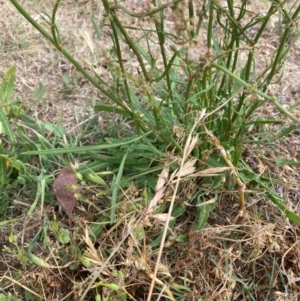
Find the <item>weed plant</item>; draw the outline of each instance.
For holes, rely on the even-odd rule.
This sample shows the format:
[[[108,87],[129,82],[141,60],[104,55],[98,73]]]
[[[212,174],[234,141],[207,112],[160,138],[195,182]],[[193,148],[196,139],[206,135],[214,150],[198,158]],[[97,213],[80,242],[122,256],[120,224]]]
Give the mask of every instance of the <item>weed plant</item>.
[[[85,37],[95,61],[72,56],[72,49],[66,49],[56,20],[61,1],[56,1],[51,15],[42,14],[45,27],[39,23],[15,0],[10,1],[17,9],[102,95],[93,108],[104,120],[108,116],[118,116],[119,123],[108,138],[100,133],[96,123],[83,124],[79,136],[67,135],[66,129],[57,123],[41,122],[28,115],[20,100],[13,97],[16,72],[14,65],[4,75],[0,93],[0,161],[1,225],[18,228],[18,223],[34,219],[40,221],[39,230],[34,229],[26,254],[11,232],[10,239],[17,249],[7,248],[7,252],[12,252],[25,265],[32,262],[47,269],[79,270],[82,266],[92,275],[81,281],[74,279],[75,286],[64,295],[64,300],[75,295],[81,300],[104,294],[108,300],[145,299],[160,293],[172,300],[182,300],[190,290],[186,281],[170,283],[161,260],[167,244],[186,243],[189,231],[203,229],[216,203],[231,199],[232,208],[238,201],[241,215],[246,215],[247,200],[254,186],[272,200],[285,217],[300,225],[300,217],[286,208],[281,198],[272,188],[270,179],[253,171],[242,158],[245,142],[262,147],[265,143],[288,135],[299,121],[290,110],[280,104],[278,96],[268,93],[269,86],[280,80],[287,55],[299,37],[297,25],[300,5],[287,8],[286,1],[267,1],[268,11],[262,15],[248,10],[247,1],[188,1],[176,0],[169,2],[147,1],[135,11],[128,9],[125,2],[102,0],[104,11],[101,22],[91,15],[96,42],[87,35]],[[84,189],[78,200],[82,208],[74,211],[73,218],[77,230],[73,232],[61,225],[56,212],[51,208],[53,173],[59,166],[70,166],[75,172]],[[272,103],[283,116],[291,120],[287,127],[284,123],[274,137],[256,136],[252,139],[251,131],[257,129],[263,133],[264,126],[281,125],[282,121],[257,114],[268,103]],[[274,20],[278,20],[277,39],[270,55],[262,61],[261,54],[265,46],[261,41]],[[99,75],[95,67],[97,56],[104,57],[108,76],[104,78]],[[52,257],[51,264],[33,252],[34,248],[49,250]],[[142,276],[143,290],[139,292],[140,285],[124,273],[131,271]],[[38,299],[42,293],[24,285],[26,294]],[[111,45],[101,44],[104,31],[109,33]],[[24,207],[10,201],[16,194],[21,196]],[[185,219],[190,222],[184,233],[177,229]],[[137,21],[140,26],[126,24],[126,18]],[[173,26],[167,26],[168,19],[173,21]],[[21,281],[21,276],[16,272],[17,281]],[[126,287],[134,282],[133,289]]]

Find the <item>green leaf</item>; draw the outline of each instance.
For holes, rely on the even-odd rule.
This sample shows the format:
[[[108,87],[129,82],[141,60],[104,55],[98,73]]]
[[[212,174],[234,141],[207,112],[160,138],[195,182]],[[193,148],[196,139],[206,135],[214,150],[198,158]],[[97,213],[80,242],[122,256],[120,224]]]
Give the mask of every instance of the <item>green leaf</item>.
[[[43,228],[41,227],[31,242],[28,247],[28,256],[31,262],[35,264],[44,268],[50,268],[50,265],[42,259],[33,254],[32,251],[37,241],[40,237],[43,231]]]
[[[288,127],[283,129],[277,136],[277,139],[280,139],[287,136],[295,129],[295,125],[292,125]]]
[[[0,144],[0,193],[1,193],[5,190],[5,186],[8,182],[8,179],[6,169],[6,162],[7,160],[5,159],[4,150],[2,144]],[[1,156],[2,155],[4,156]]]
[[[106,188],[108,187],[105,181],[97,174],[91,170],[87,175],[87,178],[91,181],[102,186],[102,187],[106,187]]]
[[[125,153],[125,154],[120,165],[118,173],[116,178],[112,183],[112,196],[111,205],[110,218],[110,222],[113,223],[115,222],[115,213],[117,198],[119,187],[123,172],[126,159],[128,153]]]
[[[44,88],[43,84],[40,82],[39,81],[39,85],[38,89],[34,94],[35,101],[37,101],[41,100],[42,97],[45,91]]]
[[[253,121],[248,122],[244,125],[246,126],[255,125],[259,125],[274,124],[280,124],[284,123],[282,121],[272,120],[255,120]]]
[[[59,125],[50,123],[51,122],[45,122],[43,125],[46,130],[53,132],[55,136],[59,137],[63,137],[67,132],[66,132],[65,128]]]
[[[59,242],[64,243],[69,243],[70,241],[70,231],[67,229],[60,229],[58,234],[58,238]]]
[[[96,33],[97,38],[100,42],[102,40],[101,36],[101,32],[98,25],[96,20],[92,17],[91,16],[91,21],[94,29]]]
[[[2,221],[0,223],[0,227],[4,227],[15,224],[16,223],[22,220],[23,218],[24,220],[24,216],[23,216],[21,217],[20,217],[13,219]]]
[[[300,100],[296,100],[298,101],[294,102],[290,108],[290,110],[291,112],[296,109],[300,107]]]
[[[21,154],[26,155],[52,155],[56,154],[73,153],[83,153],[113,148],[123,146],[137,141],[143,138],[152,132],[149,132],[145,134],[145,135],[137,137],[133,139],[125,141],[120,143],[108,144],[96,145],[90,146],[72,147],[64,148],[50,149],[44,150],[30,151],[24,152]]]
[[[22,301],[22,299],[20,299],[14,296],[9,292],[8,294],[1,293],[0,296],[0,301]]]
[[[104,282],[99,282],[98,284],[100,287],[100,285],[108,288],[115,291],[119,289],[119,286],[117,284]]]
[[[216,199],[214,197],[213,199],[206,201],[202,204],[201,203],[197,204],[201,207],[199,207],[199,212],[198,217],[197,224],[195,228],[196,230],[200,230],[204,228],[207,222],[210,212],[214,211]]]
[[[274,191],[271,190],[261,179],[261,178],[249,169],[247,169],[240,173],[239,174],[244,182],[246,182],[245,180],[249,181],[253,180],[252,181],[256,182],[259,186],[265,190],[267,195],[270,199],[277,207],[282,213],[285,216],[298,225],[300,225],[300,216],[289,210],[288,210],[284,204],[284,200]]]
[[[6,214],[5,213],[9,205],[9,199],[10,199],[6,194],[2,194],[0,197],[0,215]],[[0,191],[1,193],[1,189]]]
[[[109,220],[108,216],[101,215],[96,221],[97,222],[92,223],[91,226],[90,236],[91,236],[93,241],[97,241],[96,240],[98,236],[103,230],[108,223],[109,225]]]
[[[277,158],[276,159],[276,165],[278,166],[282,166],[286,165],[291,166],[300,166],[300,160],[284,158],[285,157],[279,157]]]
[[[94,107],[95,112],[100,112],[104,111],[106,112],[119,114],[125,116],[130,117],[130,114],[122,109],[112,106],[101,104],[96,104]]]
[[[188,239],[188,234],[182,234],[178,235],[175,239],[176,242],[183,243],[187,243]]]
[[[14,89],[14,83],[16,76],[16,66],[13,65],[7,70],[3,77],[3,81],[0,87],[0,104],[3,104],[3,102],[7,104],[10,104],[12,101]]]
[[[0,108],[0,134],[6,134],[4,135],[8,136],[10,142],[13,142],[14,140],[14,135],[11,128],[8,120],[4,111]]]

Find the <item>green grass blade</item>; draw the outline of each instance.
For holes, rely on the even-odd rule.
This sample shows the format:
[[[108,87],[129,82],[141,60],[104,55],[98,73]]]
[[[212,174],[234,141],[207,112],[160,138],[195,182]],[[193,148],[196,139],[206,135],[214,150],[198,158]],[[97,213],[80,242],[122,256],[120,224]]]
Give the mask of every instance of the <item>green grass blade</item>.
[[[6,169],[6,160],[4,156],[1,156],[0,157],[0,193],[1,193],[5,190],[5,186],[8,181],[8,179]],[[2,144],[0,144],[0,155],[2,154],[4,155],[4,150]]]
[[[61,148],[44,150],[23,152],[22,154],[25,155],[53,155],[57,154],[76,153],[83,153],[96,151],[101,150],[114,148],[119,147],[136,142],[137,141],[138,141],[146,136],[152,132],[149,132],[145,134],[145,135],[137,137],[133,139],[121,142],[121,143],[108,144],[98,145],[87,146],[75,147]]]
[[[32,251],[37,241],[40,237],[42,235],[43,229],[42,227],[41,227],[31,242],[28,247],[28,256],[31,262],[36,265],[45,268],[50,268],[50,265],[45,261],[42,258],[38,257],[32,253]]]
[[[94,29],[96,33],[97,40],[101,41],[102,39],[100,30],[99,25],[98,25],[96,20],[92,17],[90,18]]]
[[[127,152],[124,156],[120,165],[118,173],[116,178],[114,182],[113,180],[112,187],[113,187],[112,194],[111,208],[110,215],[110,220],[111,224],[115,222],[115,213],[117,198],[120,182],[122,177],[125,163],[128,154]]]
[[[130,117],[130,114],[122,109],[118,108],[114,106],[100,104],[96,104],[94,107],[94,110],[97,112],[103,111],[113,113],[119,114],[128,117]]]
[[[300,225],[300,216],[289,210],[285,207],[283,203],[283,199],[279,197],[276,193],[267,188],[265,185],[261,184],[260,185],[264,187],[266,191],[268,196],[271,200],[282,212],[285,216],[298,225]]]
[[[282,124],[283,122],[284,121],[270,120],[255,120],[253,121],[252,121],[245,123],[245,126],[255,125],[259,125],[274,124]]]
[[[3,81],[0,87],[0,102],[3,103],[3,102],[10,103],[12,102],[13,95],[14,89],[14,83],[16,76],[16,66],[14,65],[7,70],[3,77]]]
[[[8,120],[5,113],[1,108],[0,111],[0,134],[6,134],[4,135],[8,136],[10,142],[12,142],[14,139],[14,135],[11,128]]]
[[[266,193],[269,198],[277,207],[282,213],[285,216],[298,225],[300,225],[300,216],[289,210],[288,210],[284,204],[284,200],[274,191],[270,190],[268,186],[252,171],[248,168],[246,171],[239,173],[242,178],[244,182],[248,182],[253,181],[257,183],[260,187],[264,189]]]
[[[206,224],[211,212],[215,209],[215,205],[216,199],[213,198],[213,199],[204,202],[204,204],[202,204],[198,202],[199,208],[200,206],[197,221],[197,223],[195,227],[196,230],[200,230],[204,228],[206,225]]]
[[[280,132],[276,137],[278,139],[282,139],[280,138],[287,137],[295,128],[295,126],[293,125],[286,128],[283,128]]]

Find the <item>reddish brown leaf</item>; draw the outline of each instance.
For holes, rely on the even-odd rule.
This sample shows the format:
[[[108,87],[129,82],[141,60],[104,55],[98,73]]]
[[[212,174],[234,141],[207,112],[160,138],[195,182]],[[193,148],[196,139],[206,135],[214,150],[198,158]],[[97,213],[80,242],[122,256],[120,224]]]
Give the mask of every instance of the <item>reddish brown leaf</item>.
[[[70,219],[70,215],[76,203],[77,199],[75,195],[75,194],[79,192],[80,190],[79,186],[77,185],[77,181],[75,173],[70,169],[66,167],[64,167],[60,172],[53,185],[53,189],[57,199],[63,209],[68,213],[69,217],[69,224],[72,228],[72,224]]]

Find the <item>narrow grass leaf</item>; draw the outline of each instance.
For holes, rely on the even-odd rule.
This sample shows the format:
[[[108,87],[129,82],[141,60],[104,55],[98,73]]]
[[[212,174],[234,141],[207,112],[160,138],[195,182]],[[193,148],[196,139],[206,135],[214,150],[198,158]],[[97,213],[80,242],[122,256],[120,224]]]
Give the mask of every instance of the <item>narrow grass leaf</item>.
[[[281,131],[276,137],[278,139],[282,139],[280,138],[286,137],[295,129],[295,125],[292,125],[282,130]]]
[[[46,268],[50,268],[50,265],[42,259],[33,254],[32,251],[35,245],[43,230],[43,228],[41,227],[31,242],[28,247],[28,256],[31,262],[41,267]]]
[[[16,218],[3,221],[0,221],[0,227],[5,227],[16,224],[17,223],[23,219],[24,219],[24,216]]]
[[[252,180],[256,182],[259,186],[263,188],[266,192],[271,201],[276,205],[278,209],[280,209],[283,214],[284,215],[292,221],[296,223],[298,225],[300,225],[300,216],[289,210],[288,210],[284,204],[284,200],[275,192],[269,189],[269,187],[253,172],[249,170],[247,170],[247,177]]]
[[[253,121],[252,121],[245,123],[245,126],[254,125],[259,125],[274,124],[282,124],[283,122],[284,121],[272,120],[255,120]]]
[[[6,161],[5,157],[0,156],[0,193],[3,193],[5,189],[5,186],[8,181],[8,179],[6,169]],[[0,154],[2,154],[4,155],[4,150],[2,144],[0,144]]]
[[[26,114],[22,112],[21,112],[19,117],[20,117],[22,121],[26,124],[27,127],[36,131],[40,133],[42,132],[42,130],[40,126],[36,121],[35,119]]]
[[[108,216],[102,215],[95,221],[95,222],[91,224],[90,229],[90,235],[93,240],[96,241],[97,238],[103,230],[107,224],[109,224],[110,220],[109,222]]]
[[[115,213],[117,198],[120,182],[122,177],[125,163],[126,159],[128,153],[126,153],[123,158],[121,164],[120,164],[118,173],[116,179],[113,181],[112,186],[112,199],[111,203],[110,220],[111,224],[113,224],[115,221]]]
[[[90,171],[87,175],[87,178],[91,181],[106,188],[108,187],[105,181],[97,174],[91,170]]]
[[[109,144],[96,145],[90,146],[72,147],[64,148],[50,149],[46,150],[30,151],[24,152],[21,154],[28,155],[51,155],[69,153],[85,153],[99,150],[108,149],[114,148],[126,145],[137,141],[141,139],[150,133],[151,132],[149,132],[144,135],[130,140],[119,143]]]
[[[39,85],[37,90],[34,94],[35,101],[37,101],[41,100],[43,95],[44,95],[45,89],[44,91],[44,87],[42,83],[43,82],[39,82]]]
[[[198,216],[197,223],[195,227],[195,230],[199,230],[203,229],[206,225],[206,224],[211,211],[212,212],[214,210],[215,206],[215,199],[211,199],[213,200],[210,200],[201,206],[199,207],[199,211]],[[202,205],[201,203],[198,205]],[[209,202],[211,203],[208,203]]]
[[[14,89],[14,83],[16,76],[16,66],[14,65],[7,70],[3,77],[3,81],[0,87],[0,99],[1,103],[4,102],[8,103],[7,104],[12,102],[13,95]]]
[[[112,113],[119,114],[123,116],[130,117],[130,114],[122,109],[114,106],[101,104],[96,104],[94,107],[95,112],[103,112],[103,111]]]
[[[8,136],[10,142],[13,142],[14,138],[14,136],[13,132],[11,128],[8,120],[5,113],[1,108],[0,110],[0,134],[6,134],[4,135]]]
[[[300,107],[300,100],[297,100],[296,102],[291,105],[290,109],[291,113],[294,109],[296,109]]]
[[[43,179],[40,181],[41,185],[40,184],[41,192],[41,215],[43,214],[44,206],[45,195],[46,183],[45,179]]]
[[[284,158],[285,157],[279,157],[277,158],[276,159],[276,165],[278,166],[282,166],[286,165],[291,166],[300,166],[300,160]]]
[[[48,131],[53,132],[53,134],[57,137],[63,137],[67,133],[65,128],[58,124],[53,124],[49,122],[45,122],[41,125]]]
[[[28,210],[27,214],[29,217],[35,209],[37,205],[39,199],[42,191],[41,184],[41,182],[38,182],[38,184],[36,196],[34,201],[31,205],[29,211]]]
[[[97,39],[100,41],[102,40],[101,35],[101,33],[98,25],[96,21],[93,17],[91,17],[91,21],[94,29],[95,30]]]
[[[144,57],[149,64],[151,64],[151,57],[148,53],[148,52],[144,50],[144,48],[139,44],[141,43],[135,42],[134,44],[139,53]]]
[[[154,80],[156,82],[160,82],[169,72],[170,74],[170,69],[173,65],[174,59],[176,58],[177,54],[175,53],[170,60],[168,64],[166,69],[164,71],[159,77]],[[173,80],[173,78],[171,78],[173,82],[174,81],[178,80],[177,79],[177,77]]]

